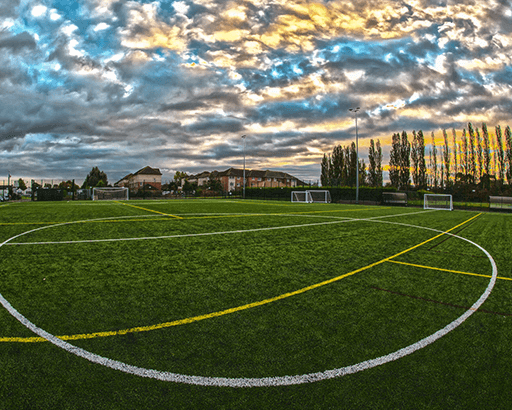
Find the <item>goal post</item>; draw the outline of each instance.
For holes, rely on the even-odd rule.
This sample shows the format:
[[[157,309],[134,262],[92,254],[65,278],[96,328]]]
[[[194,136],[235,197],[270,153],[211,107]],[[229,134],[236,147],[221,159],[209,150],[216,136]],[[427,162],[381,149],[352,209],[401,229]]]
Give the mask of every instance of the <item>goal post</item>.
[[[98,187],[94,188],[93,187],[92,198],[93,201],[98,200],[129,200],[129,189],[125,187]]]
[[[296,203],[331,203],[331,198],[330,191],[326,190],[307,190],[305,191],[292,191],[291,196],[291,202]]]
[[[424,209],[438,209],[453,210],[453,203],[451,194],[424,194]]]

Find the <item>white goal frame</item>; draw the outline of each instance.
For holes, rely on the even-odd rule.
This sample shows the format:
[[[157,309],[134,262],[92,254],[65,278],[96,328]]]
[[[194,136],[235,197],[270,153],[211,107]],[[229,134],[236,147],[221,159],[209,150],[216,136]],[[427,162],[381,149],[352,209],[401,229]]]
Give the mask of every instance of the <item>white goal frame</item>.
[[[499,209],[512,210],[512,197],[502,196],[490,196],[489,199],[489,208],[492,209]]]
[[[453,210],[453,202],[451,194],[424,194],[424,209],[436,209]]]
[[[331,198],[330,191],[326,190],[307,190],[305,191],[292,191],[291,196],[291,203],[331,203]]]
[[[129,200],[129,189],[126,187],[97,187],[92,190],[92,201],[103,200]]]

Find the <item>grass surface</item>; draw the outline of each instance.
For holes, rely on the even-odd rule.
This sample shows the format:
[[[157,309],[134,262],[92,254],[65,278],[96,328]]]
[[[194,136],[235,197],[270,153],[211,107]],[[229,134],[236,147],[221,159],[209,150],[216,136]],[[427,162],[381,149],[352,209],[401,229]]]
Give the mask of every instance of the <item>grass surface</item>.
[[[438,331],[467,311],[490,284],[491,262],[480,249],[456,237],[438,234],[459,226],[451,232],[479,244],[491,254],[497,265],[499,279],[485,304],[459,327],[434,343],[399,360],[344,377],[295,386],[247,388],[204,387],[147,379],[113,370],[77,357],[45,341],[29,339],[36,336],[2,308],[0,317],[0,408],[323,408],[385,409],[408,408],[509,408],[512,396],[507,386],[511,378],[512,284],[512,215],[456,211],[425,212],[419,209],[252,201],[176,200],[158,201],[39,203],[15,203],[0,207],[0,242],[11,239],[0,248],[0,293],[27,319],[54,335],[77,338],[69,343],[99,355],[140,367],[188,375],[235,378],[253,378],[306,374],[344,367],[395,352]],[[186,318],[202,319],[183,325]],[[235,307],[234,312],[214,316]]]

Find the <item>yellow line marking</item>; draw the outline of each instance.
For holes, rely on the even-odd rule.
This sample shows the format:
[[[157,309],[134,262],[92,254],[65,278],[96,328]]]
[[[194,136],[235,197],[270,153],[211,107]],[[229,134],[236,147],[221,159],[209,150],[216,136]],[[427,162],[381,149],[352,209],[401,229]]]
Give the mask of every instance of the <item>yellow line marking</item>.
[[[389,261],[389,262],[397,264],[405,265],[410,266],[427,269],[434,270],[442,271],[461,274],[482,277],[489,278],[493,277],[491,275],[487,275],[468,272],[459,271],[440,268],[422,265],[409,263],[398,261]],[[512,281],[512,278],[502,277],[497,277],[497,279],[505,280],[509,280]]]
[[[290,292],[271,298],[256,302],[220,311],[169,322],[162,323],[154,325],[130,328],[116,331],[99,332],[93,333],[56,336],[63,340],[79,340],[120,335],[123,335],[128,333],[143,332],[160,329],[197,322],[203,320],[218,317],[237,312],[264,305],[309,291],[335,282],[381,264],[415,249],[438,238],[443,235],[465,224],[481,215],[481,212],[475,216],[450,229],[427,240],[389,257],[337,277]],[[45,342],[46,339],[39,337],[31,337],[27,338],[15,337],[0,338],[0,342]]]
[[[117,201],[113,201],[116,203],[134,208],[140,209],[146,211],[155,213],[167,216],[169,216],[173,217],[177,219],[184,219],[178,216],[154,210],[141,207],[129,204],[124,203]]]

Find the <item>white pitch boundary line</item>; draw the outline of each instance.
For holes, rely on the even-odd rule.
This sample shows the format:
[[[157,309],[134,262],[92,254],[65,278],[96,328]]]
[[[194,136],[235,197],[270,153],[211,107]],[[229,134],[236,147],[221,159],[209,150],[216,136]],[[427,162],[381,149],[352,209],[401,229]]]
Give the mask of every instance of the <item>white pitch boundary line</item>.
[[[433,343],[459,326],[468,318],[479,309],[491,293],[497,278],[497,267],[493,258],[484,248],[468,239],[436,229],[400,223],[395,223],[401,225],[447,234],[465,241],[479,248],[490,260],[492,267],[492,276],[486,289],[476,302],[462,315],[435,333],[417,342],[389,354],[345,367],[320,372],[291,376],[254,378],[238,378],[193,376],[161,371],[134,366],[98,355],[64,341],[36,326],[21,314],[0,294],[0,302],[9,312],[13,316],[33,332],[68,352],[98,364],[133,375],[164,381],[206,386],[241,388],[246,387],[270,387],[301,384],[330,379],[360,372],[404,357]],[[12,240],[32,231],[27,231],[3,242],[0,247]],[[373,220],[378,223],[383,223],[396,224],[388,221]],[[34,229],[37,230],[46,229],[55,225]]]
[[[295,225],[290,225],[282,226],[229,231],[217,232],[210,232],[190,234],[183,234],[148,237],[122,238],[96,239],[89,240],[67,241],[28,242],[22,242],[6,243],[7,246],[40,245],[78,244],[91,243],[132,241],[147,240],[170,239],[190,237],[195,237],[219,235],[235,234],[285,229],[289,229],[336,224],[358,221],[363,221],[408,215],[422,213],[433,212],[430,210],[428,211],[422,211],[411,213],[387,215],[368,218],[355,218],[330,216],[312,215],[300,215],[288,214],[274,215],[277,216],[300,217],[334,218],[339,219],[335,221]],[[229,214],[232,215],[251,215],[249,214]],[[264,214],[253,214],[258,215],[264,216]],[[164,215],[158,215],[163,217]],[[65,224],[71,224],[72,222]],[[57,225],[51,225],[54,227]]]

